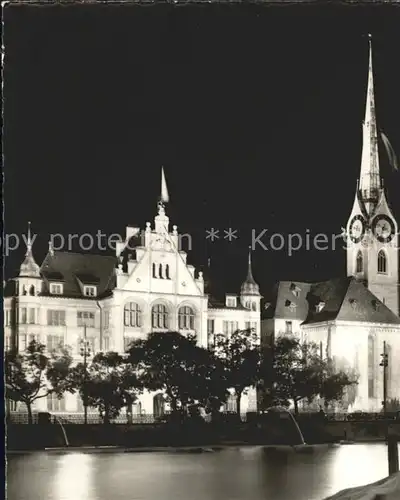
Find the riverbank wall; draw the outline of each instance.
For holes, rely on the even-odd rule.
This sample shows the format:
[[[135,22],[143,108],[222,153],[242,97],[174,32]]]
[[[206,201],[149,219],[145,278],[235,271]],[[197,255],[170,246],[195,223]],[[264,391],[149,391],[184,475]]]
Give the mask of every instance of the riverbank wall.
[[[197,446],[227,444],[257,444],[261,445],[278,444],[296,444],[288,442],[277,443],[269,429],[262,426],[246,423],[234,425],[214,425],[210,423],[201,424],[188,422],[183,425],[157,424],[111,424],[107,425],[97,424],[80,425],[76,424],[64,424],[62,429],[59,424],[9,424],[6,429],[7,449],[11,451],[26,450],[38,450],[55,447],[104,446],[115,446],[135,448]],[[301,422],[301,418],[299,423],[306,443],[313,444],[343,442],[355,442],[384,441],[387,430],[387,424],[383,421],[371,422],[322,422],[309,420]],[[391,432],[400,435],[400,423],[391,424]],[[64,442],[66,435],[68,443]]]

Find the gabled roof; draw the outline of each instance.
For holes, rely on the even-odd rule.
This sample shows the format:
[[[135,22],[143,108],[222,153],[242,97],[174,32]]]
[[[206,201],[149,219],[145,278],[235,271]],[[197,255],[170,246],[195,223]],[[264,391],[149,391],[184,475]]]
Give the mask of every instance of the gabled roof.
[[[311,283],[292,281],[279,281],[274,287],[271,295],[264,303],[261,319],[282,318],[303,320],[307,317],[308,309],[307,295],[310,289]]]
[[[365,322],[373,323],[396,324],[400,324],[400,318],[396,315],[371,292],[365,286],[362,282],[353,277],[346,277],[312,285],[308,299],[310,305],[307,317],[303,324],[309,324],[333,320]],[[325,303],[319,312],[315,307],[320,302]]]
[[[83,295],[78,279],[84,284],[94,284],[98,287],[97,292],[99,297],[104,296],[111,292],[115,285],[115,275],[114,271],[117,263],[116,257],[99,255],[74,253],[72,252],[55,251],[53,254],[49,253],[44,260],[41,267],[41,273],[44,279],[44,295],[49,293],[48,287],[49,281],[54,281],[53,276],[58,275],[62,276],[64,284],[64,291],[63,295],[69,297],[82,297]]]

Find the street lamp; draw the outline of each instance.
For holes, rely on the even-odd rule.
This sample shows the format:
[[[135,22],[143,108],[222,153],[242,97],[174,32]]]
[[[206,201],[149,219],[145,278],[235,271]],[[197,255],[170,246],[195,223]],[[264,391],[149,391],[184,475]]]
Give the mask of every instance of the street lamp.
[[[386,345],[386,341],[384,341],[383,344],[383,353],[381,354],[382,360],[379,366],[383,367],[383,402],[382,400],[383,410],[384,414],[386,415],[387,393],[387,377],[388,359],[388,355]]]
[[[87,410],[88,406],[86,384],[87,386],[87,359],[91,354],[91,346],[87,340],[86,333],[86,322],[83,326],[84,328],[84,335],[81,341],[80,346],[80,354],[83,358],[84,377],[83,386],[83,395],[84,417],[84,424],[87,424]]]

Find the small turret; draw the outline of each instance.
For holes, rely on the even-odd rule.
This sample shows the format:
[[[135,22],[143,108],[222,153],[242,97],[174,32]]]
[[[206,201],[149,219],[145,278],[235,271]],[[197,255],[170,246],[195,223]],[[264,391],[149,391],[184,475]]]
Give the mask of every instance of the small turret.
[[[23,262],[20,267],[19,277],[25,277],[40,278],[40,269],[39,265],[35,262],[32,251],[32,243],[30,221],[28,224],[28,232],[26,244],[27,245],[27,249],[25,254],[25,258]]]

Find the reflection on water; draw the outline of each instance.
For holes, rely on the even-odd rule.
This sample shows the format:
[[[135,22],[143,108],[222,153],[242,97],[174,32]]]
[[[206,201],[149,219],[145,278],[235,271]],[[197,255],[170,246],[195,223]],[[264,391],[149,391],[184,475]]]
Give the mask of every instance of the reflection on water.
[[[85,453],[51,454],[41,453],[8,457],[7,488],[9,500],[153,500],[157,499],[168,500],[320,500],[342,489],[369,483],[387,476],[387,459],[385,444],[356,444],[327,449],[321,449],[312,453],[294,453],[287,451],[266,451],[259,447],[222,450],[214,453],[192,454],[178,452],[83,454]]]

